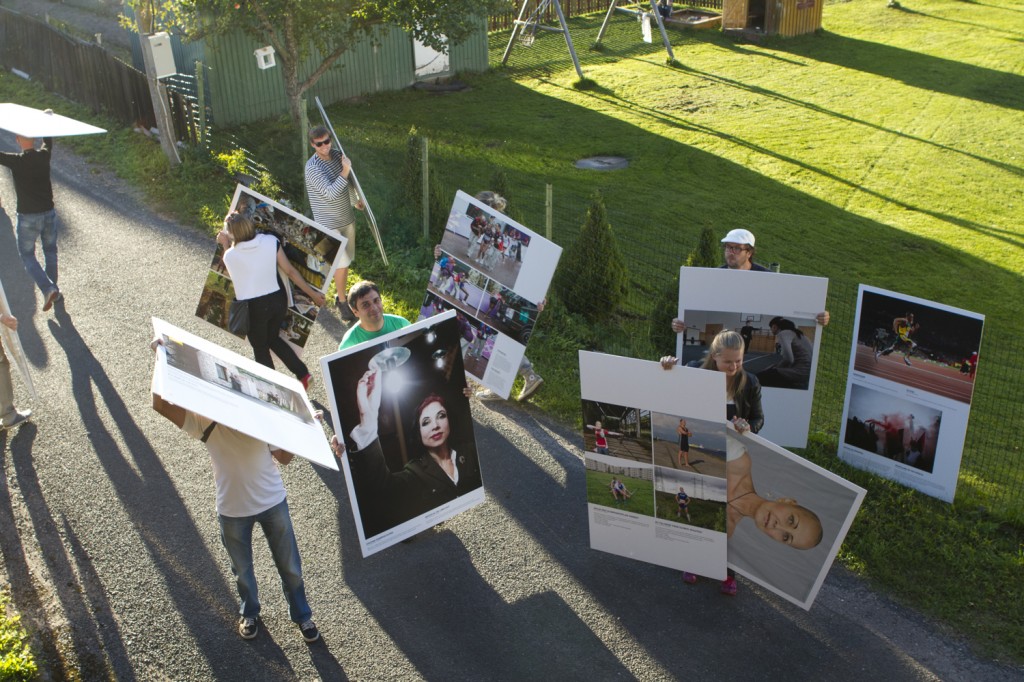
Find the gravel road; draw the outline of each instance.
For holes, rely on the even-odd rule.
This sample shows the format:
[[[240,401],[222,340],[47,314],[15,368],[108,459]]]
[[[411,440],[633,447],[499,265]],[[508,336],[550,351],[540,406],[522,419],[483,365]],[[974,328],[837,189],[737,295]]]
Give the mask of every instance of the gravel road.
[[[155,214],[117,182],[57,146],[54,174],[61,232],[61,284],[67,303],[46,314],[16,254],[12,223],[14,196],[8,172],[0,172],[0,273],[20,327],[39,393],[33,423],[0,437],[0,539],[5,577],[45,659],[45,679],[191,680],[314,679],[542,680],[817,679],[864,681],[883,673],[889,680],[1018,679],[1023,672],[974,658],[964,645],[839,569],[834,570],[808,614],[742,581],[738,598],[724,598],[709,580],[687,587],[676,572],[589,549],[583,468],[576,434],[527,406],[472,402],[487,496],[485,504],[405,543],[362,560],[342,476],[299,460],[284,469],[310,600],[324,640],[308,647],[291,621],[263,540],[254,542],[265,624],[256,641],[243,642],[234,631],[236,599],[227,559],[218,537],[212,476],[204,447],[181,434],[150,408],[150,317],[155,315],[248,355],[248,348],[192,316],[214,245],[210,238]],[[319,318],[306,357],[314,359],[334,349],[342,330],[331,309]],[[328,405],[321,382],[311,388],[313,399]],[[12,136],[3,133],[0,148],[14,149]]]

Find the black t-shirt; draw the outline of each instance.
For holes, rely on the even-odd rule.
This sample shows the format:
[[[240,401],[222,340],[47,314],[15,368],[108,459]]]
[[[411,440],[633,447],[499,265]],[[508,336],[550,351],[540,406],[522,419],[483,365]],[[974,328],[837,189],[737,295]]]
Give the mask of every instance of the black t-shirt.
[[[17,198],[17,213],[27,214],[42,213],[54,209],[50,172],[50,164],[52,145],[52,138],[44,138],[43,146],[38,150],[34,149],[16,153],[0,153],[0,164],[11,169]]]

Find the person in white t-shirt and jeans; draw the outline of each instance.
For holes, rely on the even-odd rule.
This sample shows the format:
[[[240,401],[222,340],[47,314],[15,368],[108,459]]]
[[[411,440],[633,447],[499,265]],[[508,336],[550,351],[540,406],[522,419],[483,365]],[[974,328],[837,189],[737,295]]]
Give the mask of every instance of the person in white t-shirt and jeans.
[[[265,536],[282,582],[291,620],[297,624],[306,642],[316,642],[320,636],[306,597],[300,557],[287,502],[285,487],[275,461],[286,466],[293,455],[170,403],[154,393],[152,397],[154,409],[192,437],[204,443],[210,455],[217,492],[216,502],[222,541],[229,556],[240,600],[238,634],[248,641],[258,635],[260,606],[252,556],[252,536],[254,525],[259,524]],[[159,339],[153,342],[153,350],[162,343]]]

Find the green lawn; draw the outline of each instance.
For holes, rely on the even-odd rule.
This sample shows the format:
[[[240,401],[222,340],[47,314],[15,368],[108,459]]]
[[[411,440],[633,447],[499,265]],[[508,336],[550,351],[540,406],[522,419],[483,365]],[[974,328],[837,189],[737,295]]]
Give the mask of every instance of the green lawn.
[[[691,496],[688,508],[690,516],[689,520],[684,516],[677,516],[678,508],[675,495],[669,493],[655,492],[656,513],[657,517],[667,520],[683,523],[688,523],[698,527],[721,532],[726,532],[725,520],[725,503],[702,500]]]
[[[616,501],[610,491],[610,484],[614,474],[597,472],[588,469],[586,473],[587,487],[587,502],[648,516],[654,516],[654,490],[652,482],[620,475],[616,477],[623,482],[632,496],[623,501]]]
[[[331,106],[330,113],[382,223],[392,264],[385,269],[374,254],[372,240],[362,238],[353,276],[371,276],[385,287],[392,311],[414,316],[427,278],[430,240],[419,242],[418,194],[401,184],[410,128],[429,138],[432,171],[444,194],[488,188],[496,170],[507,176],[511,215],[543,234],[545,182],[554,186],[552,238],[563,246],[573,245],[592,191],[601,190],[631,278],[627,296],[601,300],[608,314],[592,325],[571,314],[572,303],[553,296],[530,343],[529,355],[547,382],[532,404],[566,421],[579,422],[578,348],[652,359],[671,349],[666,319],[652,315],[702,228],[750,227],[758,237],[758,260],[780,262],[784,272],[828,276],[832,323],[824,335],[808,457],[869,489],[840,559],[897,598],[913,604],[967,634],[986,653],[1024,662],[1024,626],[1018,610],[1024,596],[1024,473],[1018,429],[1024,418],[1021,297],[1024,268],[1024,135],[1023,3],[1016,1],[907,0],[904,10],[887,9],[881,0],[854,0],[826,5],[822,33],[743,45],[714,32],[672,33],[677,65],[667,65],[662,48],[641,43],[636,22],[617,17],[599,53],[589,49],[603,16],[582,17],[571,21],[576,47],[594,87],[580,90],[560,36],[544,35],[529,49],[516,47],[508,68],[463,78],[471,89],[443,96],[410,90]],[[956,505],[948,505],[844,466],[834,458],[853,320],[855,290],[859,281],[986,314],[982,356]],[[167,172],[155,144],[125,130],[78,145],[141,186],[156,205],[197,224],[214,227],[230,194],[229,159]],[[273,171],[273,179],[298,206],[303,202],[298,148],[288,121],[272,121],[231,131]],[[0,99],[67,108],[66,104],[2,73]],[[595,154],[624,155],[630,168],[609,174],[578,170],[572,161]],[[507,33],[492,39],[492,62],[501,56]]]

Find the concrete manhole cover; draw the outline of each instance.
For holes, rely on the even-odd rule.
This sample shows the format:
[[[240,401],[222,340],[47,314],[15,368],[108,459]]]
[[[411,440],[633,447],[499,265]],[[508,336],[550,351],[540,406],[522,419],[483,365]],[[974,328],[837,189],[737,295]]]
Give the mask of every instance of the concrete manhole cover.
[[[628,167],[629,163],[627,159],[623,157],[613,156],[594,156],[576,161],[574,165],[578,168],[584,169],[606,171],[622,169]]]

